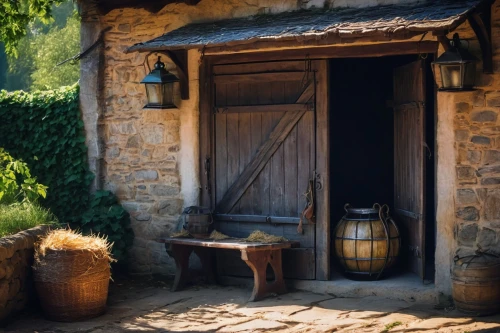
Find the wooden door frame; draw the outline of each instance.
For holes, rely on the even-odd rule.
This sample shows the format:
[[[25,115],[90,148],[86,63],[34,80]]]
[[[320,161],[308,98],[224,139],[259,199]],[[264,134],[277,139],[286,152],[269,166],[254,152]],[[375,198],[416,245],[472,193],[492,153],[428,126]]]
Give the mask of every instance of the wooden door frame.
[[[425,53],[437,53],[439,43],[432,41],[415,42],[410,40],[405,42],[393,42],[368,45],[335,46],[315,48],[292,49],[273,51],[252,52],[217,55],[202,55],[199,78],[199,96],[200,120],[199,124],[200,146],[200,204],[209,207],[214,207],[215,199],[208,194],[212,190],[215,171],[213,154],[215,141],[213,132],[214,120],[211,110],[213,102],[213,86],[211,81],[213,66],[222,64],[288,60],[297,60],[309,58],[312,60],[323,59],[322,64],[317,68],[316,79],[316,171],[318,175],[317,181],[316,214],[316,237],[315,241],[316,263],[316,280],[329,280],[331,275],[331,244],[330,197],[330,183],[329,174],[330,170],[329,115],[330,104],[328,93],[330,76],[329,69],[329,60],[335,58],[375,57]],[[207,158],[210,158],[207,170],[205,167]]]
[[[316,153],[316,172],[317,176],[316,203],[316,236],[315,240],[316,264],[316,280],[330,280],[330,242],[329,185],[328,169],[329,165],[328,114],[329,103],[328,98],[328,61],[323,59],[319,65],[315,66],[316,74],[316,117],[315,121],[316,133],[316,152],[326,152],[324,153]],[[213,182],[215,175],[215,171],[213,154],[215,141],[213,132],[214,118],[211,111],[213,103],[213,87],[211,79],[214,64],[227,64],[235,62],[229,57],[225,57],[223,62],[219,56],[208,56],[203,58],[200,68],[200,183],[200,204],[209,207],[215,207],[215,196],[210,196],[209,192],[213,192]],[[210,158],[208,173],[206,167],[208,158]]]

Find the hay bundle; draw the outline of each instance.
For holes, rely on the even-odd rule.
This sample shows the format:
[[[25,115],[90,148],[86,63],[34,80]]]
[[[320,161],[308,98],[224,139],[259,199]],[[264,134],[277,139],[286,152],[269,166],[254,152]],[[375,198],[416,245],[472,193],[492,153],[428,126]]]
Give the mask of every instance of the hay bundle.
[[[172,238],[190,238],[191,236],[187,230],[185,229],[181,229],[181,231],[177,232],[176,232],[172,234],[171,235]]]
[[[216,240],[222,240],[232,238],[222,233],[217,231],[218,230],[213,230],[209,237],[209,239]]]
[[[249,242],[253,242],[272,243],[279,243],[288,241],[287,239],[281,236],[279,236],[271,235],[259,230],[256,230],[251,233],[245,240]]]
[[[33,269],[34,273],[35,286],[47,318],[58,321],[73,321],[91,318],[104,313],[110,277],[110,262],[114,261],[109,253],[112,244],[108,243],[107,239],[96,236],[85,236],[70,230],[56,230],[51,232],[41,241],[36,250]]]

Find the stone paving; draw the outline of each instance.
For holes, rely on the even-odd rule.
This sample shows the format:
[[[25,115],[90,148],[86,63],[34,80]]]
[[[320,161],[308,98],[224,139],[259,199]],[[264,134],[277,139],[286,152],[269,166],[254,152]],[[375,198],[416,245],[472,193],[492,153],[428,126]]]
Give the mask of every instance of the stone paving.
[[[253,332],[391,332],[455,332],[500,333],[500,315],[476,318],[471,318],[453,309],[441,310],[435,309],[433,304],[419,303],[401,299],[397,300],[374,296],[350,298],[337,296],[333,294],[318,294],[301,291],[294,291],[284,295],[268,298],[259,302],[247,302],[250,292],[249,288],[226,287],[211,285],[197,285],[180,292],[169,292],[171,282],[143,279],[134,280],[118,280],[110,285],[109,307],[106,314],[92,320],[74,323],[60,323],[44,320],[41,314],[35,310],[28,311],[17,318],[9,325],[4,328],[4,332],[55,333],[85,332],[90,333],[149,332],[236,332],[240,333]]]

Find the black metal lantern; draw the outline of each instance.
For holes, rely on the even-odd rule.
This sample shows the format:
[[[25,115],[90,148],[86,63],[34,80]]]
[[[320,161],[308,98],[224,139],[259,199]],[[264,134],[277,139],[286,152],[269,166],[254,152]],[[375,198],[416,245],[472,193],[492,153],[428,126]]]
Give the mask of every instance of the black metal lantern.
[[[176,76],[165,69],[165,64],[160,60],[161,56],[158,56],[158,61],[154,64],[154,69],[140,82],[145,84],[148,102],[145,108],[150,108],[163,109],[174,108],[178,107],[174,103],[174,83],[180,81]]]
[[[455,33],[449,49],[444,52],[437,60],[432,63],[434,67],[438,66],[441,77],[442,85],[439,90],[444,91],[463,91],[472,90],[475,84],[477,58],[466,49],[462,47],[459,35]]]

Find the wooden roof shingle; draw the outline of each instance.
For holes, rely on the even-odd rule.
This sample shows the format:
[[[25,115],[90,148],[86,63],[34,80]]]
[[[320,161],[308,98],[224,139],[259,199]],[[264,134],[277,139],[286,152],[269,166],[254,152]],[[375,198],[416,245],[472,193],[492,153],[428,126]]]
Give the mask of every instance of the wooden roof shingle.
[[[452,30],[465,21],[467,14],[481,4],[482,0],[435,0],[406,5],[390,5],[365,8],[341,8],[304,10],[229,19],[214,22],[194,23],[187,25],[146,42],[133,45],[128,51],[145,51],[202,48],[206,46],[216,46],[241,44],[257,41],[271,41],[293,39],[319,39],[334,35],[344,39],[378,35],[385,36],[404,35],[411,36],[428,31],[443,31]]]

